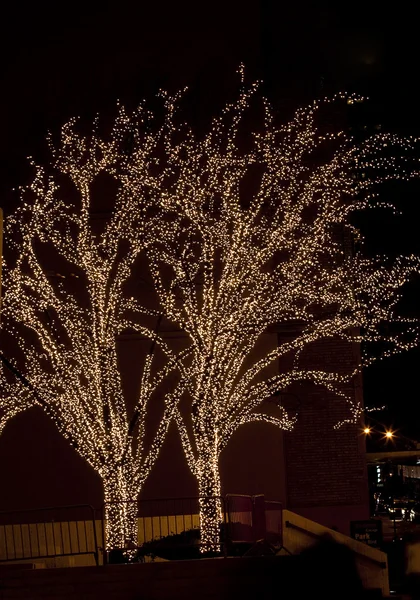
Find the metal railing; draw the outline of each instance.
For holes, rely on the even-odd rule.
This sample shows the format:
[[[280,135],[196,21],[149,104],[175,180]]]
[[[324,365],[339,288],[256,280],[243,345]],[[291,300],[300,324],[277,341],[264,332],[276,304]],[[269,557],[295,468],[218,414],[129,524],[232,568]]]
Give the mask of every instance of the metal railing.
[[[276,501],[266,501],[264,495],[257,495],[253,496],[245,495],[234,495],[230,494],[226,496],[226,508],[228,519],[227,523],[228,541],[232,544],[245,544],[252,545],[261,542],[266,542],[274,550],[283,547],[282,504]]]
[[[0,512],[0,562],[92,554],[97,565],[103,556],[103,563],[125,561],[124,557],[129,549],[132,560],[143,561],[146,556],[168,558],[199,558],[204,549],[200,536],[200,505],[204,501],[217,502],[220,512],[219,526],[214,541],[215,554],[226,556],[236,544],[250,547],[261,541],[266,541],[273,547],[282,547],[282,505],[278,502],[266,501],[263,495],[256,496],[234,495],[230,494],[225,497],[189,497],[115,502],[104,504],[99,512],[90,505],[74,505],[37,509],[6,511]],[[124,548],[111,547],[105,550],[107,506],[123,503],[135,504],[135,518],[137,522],[137,538],[134,544],[128,540]]]
[[[227,521],[224,496],[196,496],[192,497],[170,498],[165,499],[159,498],[135,501],[117,501],[105,503],[101,508],[103,540],[105,536],[107,507],[111,505],[125,504],[130,503],[136,505],[137,531],[137,542],[136,547],[114,548],[108,548],[103,561],[108,562],[112,551],[138,551],[137,556],[140,557],[147,554],[152,555],[159,553],[168,556],[179,554],[179,549],[184,550],[185,557],[198,557],[203,546],[200,537],[200,502],[208,500],[217,501],[220,505],[220,530],[217,537],[214,541],[214,546],[219,546],[221,554],[225,553],[226,542],[225,525]]]
[[[265,501],[265,510],[266,532],[266,539],[275,547],[283,547],[283,507],[281,502],[275,501]]]
[[[109,548],[103,561],[113,560],[112,553],[131,550],[132,554],[137,553],[136,561],[147,555],[158,555],[164,558],[198,558],[203,546],[200,537],[200,501],[215,501],[219,503],[220,513],[219,531],[213,545],[218,548],[218,554],[226,556],[234,545],[246,545],[250,547],[259,542],[266,541],[274,550],[282,546],[282,506],[280,502],[266,501],[263,495],[254,496],[229,494],[224,497],[191,497],[114,502],[102,505],[102,518],[103,538],[105,538],[105,518],[107,506],[130,502],[135,504],[138,529],[136,546],[128,545],[124,548]]]
[[[98,565],[98,544],[95,523],[95,512],[93,506],[87,505],[73,505],[35,509],[0,511],[0,562],[16,561],[31,559],[40,559],[69,556],[92,554]]]
[[[230,494],[226,496],[227,528],[229,541],[231,544],[244,543],[254,543],[256,540],[253,527],[253,505],[252,496],[235,494]]]

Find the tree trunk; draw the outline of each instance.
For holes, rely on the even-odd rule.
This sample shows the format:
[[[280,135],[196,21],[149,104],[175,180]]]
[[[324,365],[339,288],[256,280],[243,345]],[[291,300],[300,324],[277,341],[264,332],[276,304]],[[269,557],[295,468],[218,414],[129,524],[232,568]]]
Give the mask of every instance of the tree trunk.
[[[105,505],[105,546],[107,550],[116,549],[132,549],[138,546],[137,501],[139,490],[134,488],[132,471],[119,465],[118,467],[110,468],[103,480]]]
[[[197,474],[199,493],[199,507],[201,552],[218,552],[221,550],[220,537],[220,527],[223,520],[223,510],[221,496],[221,490],[218,460],[213,460],[210,452],[199,459],[198,464],[198,476]]]

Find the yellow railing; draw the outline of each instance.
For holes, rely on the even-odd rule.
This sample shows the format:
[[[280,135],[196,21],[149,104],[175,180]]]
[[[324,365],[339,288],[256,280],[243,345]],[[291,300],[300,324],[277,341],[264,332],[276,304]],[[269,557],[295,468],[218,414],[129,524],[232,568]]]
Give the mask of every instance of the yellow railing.
[[[89,554],[93,556],[96,550],[95,541],[95,533],[92,520],[80,521],[49,522],[26,524],[0,525],[0,561],[9,561],[48,558],[81,554]],[[199,514],[193,515],[178,515],[143,517],[138,518],[138,545],[170,535],[177,534],[199,527]],[[101,550],[104,546],[102,520],[96,520],[95,524],[97,545]],[[99,561],[101,564],[101,553],[99,553]],[[93,564],[89,557],[88,563]]]

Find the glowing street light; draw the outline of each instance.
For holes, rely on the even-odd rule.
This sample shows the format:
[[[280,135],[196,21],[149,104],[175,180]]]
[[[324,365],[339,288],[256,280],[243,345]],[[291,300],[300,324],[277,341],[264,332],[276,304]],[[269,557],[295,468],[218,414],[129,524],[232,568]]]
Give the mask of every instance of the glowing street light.
[[[370,434],[371,430],[371,428],[367,426],[366,426],[363,431],[366,435]]]
[[[393,434],[394,435],[392,431],[386,431],[385,436],[388,440],[389,439],[393,438]]]

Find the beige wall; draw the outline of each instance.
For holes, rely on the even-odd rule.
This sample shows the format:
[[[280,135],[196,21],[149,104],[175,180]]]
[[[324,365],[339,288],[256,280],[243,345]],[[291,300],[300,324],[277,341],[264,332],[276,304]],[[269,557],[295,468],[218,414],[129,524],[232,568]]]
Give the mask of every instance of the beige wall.
[[[350,548],[353,552],[357,568],[364,587],[368,589],[380,588],[384,596],[389,596],[389,581],[387,555],[378,550],[344,535],[287,510],[283,510],[283,547],[293,554],[297,554],[312,546],[326,535],[330,536],[333,540]]]

